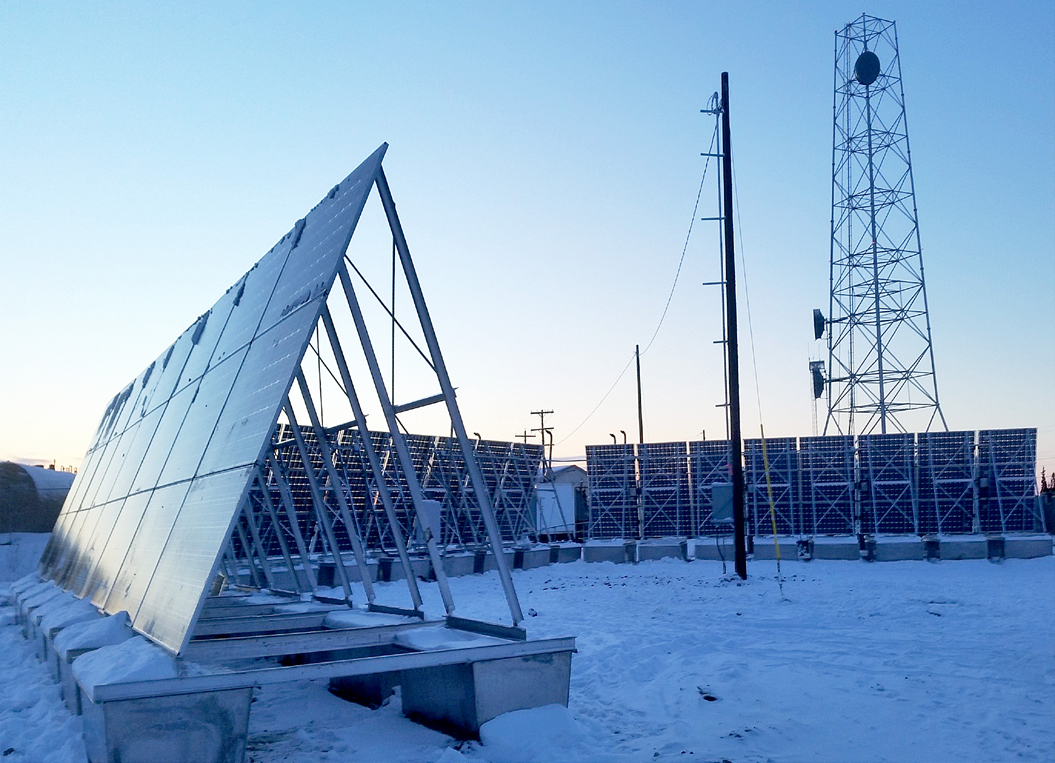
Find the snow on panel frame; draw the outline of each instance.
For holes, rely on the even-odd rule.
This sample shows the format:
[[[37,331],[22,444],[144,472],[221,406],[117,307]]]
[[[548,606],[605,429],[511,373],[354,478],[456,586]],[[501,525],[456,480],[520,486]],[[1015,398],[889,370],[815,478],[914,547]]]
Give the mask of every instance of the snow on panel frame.
[[[63,511],[100,514],[87,522],[67,517],[41,568],[43,576],[89,595],[109,613],[128,609],[136,629],[175,653],[188,640],[253,474],[253,466],[269,446],[271,433],[379,170],[388,144],[384,144],[331,192],[140,376],[109,402],[84,461],[92,467],[79,475],[80,486]],[[137,453],[125,452],[105,483],[108,495],[95,495],[124,432]],[[146,443],[137,425],[153,411],[161,422]],[[75,559],[83,575],[64,575],[63,562]]]

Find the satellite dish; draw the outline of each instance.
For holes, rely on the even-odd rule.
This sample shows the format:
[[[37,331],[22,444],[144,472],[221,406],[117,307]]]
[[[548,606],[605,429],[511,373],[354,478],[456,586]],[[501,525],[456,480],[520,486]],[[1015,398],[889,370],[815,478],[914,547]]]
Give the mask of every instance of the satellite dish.
[[[868,86],[874,83],[880,74],[881,66],[878,56],[873,51],[865,50],[858,58],[854,67],[855,77],[860,84]]]
[[[815,339],[819,340],[823,336],[825,328],[826,320],[820,309],[813,309],[813,320],[815,335]]]

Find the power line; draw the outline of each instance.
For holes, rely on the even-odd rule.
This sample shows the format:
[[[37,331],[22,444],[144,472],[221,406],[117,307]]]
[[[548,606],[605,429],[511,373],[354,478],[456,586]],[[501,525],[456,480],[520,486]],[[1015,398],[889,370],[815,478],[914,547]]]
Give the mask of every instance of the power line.
[[[642,354],[646,353],[655,340],[664,322],[680,276],[698,210],[699,203],[705,183],[711,155],[716,141],[718,128],[716,124],[707,156],[698,192],[679,263],[669,295],[656,328],[652,336]],[[588,422],[614,390],[638,355],[636,350],[608,390],[585,418],[561,440],[555,444],[561,444],[571,437]]]

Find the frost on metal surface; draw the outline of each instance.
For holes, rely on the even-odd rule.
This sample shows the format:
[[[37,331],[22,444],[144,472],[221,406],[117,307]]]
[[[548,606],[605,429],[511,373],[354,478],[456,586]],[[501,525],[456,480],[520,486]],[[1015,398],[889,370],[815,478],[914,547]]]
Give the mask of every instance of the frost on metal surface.
[[[270,443],[271,432],[382,163],[387,144],[378,149],[330,193],[140,375],[116,395],[105,410],[41,561],[41,576],[91,601],[108,613],[128,611],[134,629],[178,654],[186,643],[253,474],[253,466]]]

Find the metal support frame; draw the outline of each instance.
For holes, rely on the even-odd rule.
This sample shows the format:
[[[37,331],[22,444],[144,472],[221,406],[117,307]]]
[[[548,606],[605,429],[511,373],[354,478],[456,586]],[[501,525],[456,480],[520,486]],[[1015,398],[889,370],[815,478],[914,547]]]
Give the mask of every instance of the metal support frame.
[[[269,451],[267,458],[268,465],[279,489],[280,499],[290,525],[290,530],[293,537],[310,587],[314,590],[318,584],[311,563],[309,550],[300,530],[300,524],[297,516],[292,494],[283,469],[273,451]]]
[[[800,438],[800,459],[803,482],[803,506],[808,506],[810,514],[808,529],[810,534],[832,535],[853,534],[861,532],[858,510],[858,498],[856,492],[856,474],[854,437],[847,435],[831,435],[827,436]]]
[[[644,538],[666,537],[684,535],[689,530],[688,467],[685,442],[669,443],[645,443],[638,446],[639,453],[640,475],[643,514]]]
[[[896,30],[894,22],[865,15],[836,32],[834,98],[830,259],[830,292],[828,346],[828,410],[823,434],[862,434],[912,431],[906,425],[925,416],[925,431],[937,423],[947,431],[937,389]],[[873,77],[856,73],[856,65],[867,53],[881,70]]]
[[[239,517],[234,526],[235,532],[245,557],[248,570],[253,581],[256,587],[261,588],[269,588],[266,579],[262,577],[258,566],[258,562],[253,559],[254,550],[244,531],[241,526]]]
[[[406,240],[395,207],[383,168],[379,168],[375,183],[391,228],[405,276],[428,348],[440,387],[445,399],[452,426],[466,461],[474,489],[477,493],[481,511],[494,554],[497,567],[514,625],[522,621],[523,617],[504,552],[502,541],[493,513],[490,497],[478,465],[474,457],[455,397],[455,392],[448,375],[431,319],[424,299]]]
[[[233,688],[270,685],[292,681],[335,678],[485,661],[575,651],[575,639],[571,637],[525,641],[515,641],[474,647],[421,651],[283,667],[275,667],[174,678],[94,685],[89,694],[90,699],[97,703],[174,694],[187,694]]]
[[[307,590],[298,574],[280,524],[278,515],[275,509],[269,488],[263,475],[262,470],[258,464],[255,471],[256,482],[258,486],[260,501],[264,507],[270,520],[272,529],[280,549],[281,554],[289,572],[290,579],[294,589],[299,592]],[[255,495],[251,491],[250,496]]]
[[[421,609],[422,601],[405,543],[397,518],[382,466],[373,445],[371,435],[366,426],[366,418],[355,390],[343,351],[328,308],[324,306],[322,318],[330,346],[334,354],[347,399],[352,409],[362,448],[367,457],[377,493],[380,497],[393,539],[404,571],[414,608]]]
[[[757,535],[772,535],[774,523],[770,519],[769,491],[771,487],[776,527],[778,535],[792,535],[802,533],[803,525],[800,513],[798,452],[795,438],[766,438],[766,453],[763,454],[761,439],[749,439],[745,441],[747,503],[749,507],[753,533]],[[768,477],[766,472],[764,455],[767,455],[769,464]]]
[[[915,439],[913,434],[866,434],[858,438],[858,454],[862,485],[860,510],[864,533],[918,534],[920,530],[915,461]]]
[[[983,532],[1047,532],[1042,515],[1036,511],[1036,429],[1008,429],[1004,430],[981,430],[978,434],[978,465],[980,479],[986,481],[980,513]]]
[[[917,448],[920,514],[919,532],[926,534],[976,533],[981,531],[978,505],[974,431],[919,433],[917,440]]]
[[[321,529],[324,543],[328,546],[334,562],[337,575],[345,592],[346,598],[350,603],[352,597],[351,587],[336,538],[328,515],[330,511],[324,500],[323,492],[318,482],[317,475],[312,464],[300,426],[296,422],[295,413],[291,402],[287,396],[284,407],[312,494],[312,503],[318,525]],[[364,569],[361,576],[365,579],[369,573]]]
[[[375,595],[365,552],[346,497],[344,487],[334,466],[332,452],[326,434],[321,425],[302,369],[298,369],[296,377],[322,459],[322,463],[328,478],[333,493],[338,505],[341,519],[361,573],[361,580],[369,603],[374,603]]]
[[[406,441],[400,430],[393,404],[389,396],[363,315],[346,267],[339,267],[339,275],[360,341],[389,430],[393,448],[395,449],[409,489],[416,516],[423,527],[428,527],[423,505],[424,497]],[[437,544],[438,539],[426,534],[426,545],[447,614],[452,614],[455,607]]]
[[[587,536],[591,539],[607,539],[636,537],[637,481],[634,465],[633,445],[629,444],[586,445],[587,468],[590,492],[589,503],[589,521]]]
[[[252,510],[250,501],[247,498],[243,503],[241,515],[245,520],[250,532],[250,538],[252,542],[252,546],[256,553],[258,558],[265,578],[267,582],[267,588],[275,588],[275,580],[271,570],[267,552],[261,541],[260,535],[257,524],[252,515]]]
[[[728,440],[710,440],[708,441],[689,441],[688,446],[690,495],[695,509],[695,518],[692,525],[692,534],[704,536],[728,535],[729,527],[725,524],[715,524],[712,520],[712,485],[716,483],[731,483],[731,468],[730,464],[731,444]]]

